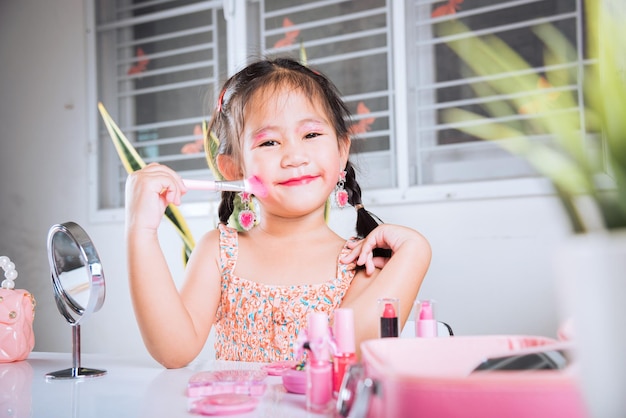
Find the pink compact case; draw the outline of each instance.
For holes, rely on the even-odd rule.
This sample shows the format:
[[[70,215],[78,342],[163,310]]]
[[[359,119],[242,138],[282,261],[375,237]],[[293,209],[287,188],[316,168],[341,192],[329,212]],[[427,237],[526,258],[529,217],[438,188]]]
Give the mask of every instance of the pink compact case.
[[[205,371],[197,373],[190,377],[187,387],[187,396],[192,398],[205,397],[210,395],[227,394],[249,395],[258,396],[263,394],[266,388],[266,379],[268,375],[264,370],[220,370],[218,371]]]
[[[254,410],[257,406],[259,402],[258,398],[247,395],[232,393],[226,393],[222,394],[206,396],[195,402],[189,412],[204,415],[224,415],[245,413]]]

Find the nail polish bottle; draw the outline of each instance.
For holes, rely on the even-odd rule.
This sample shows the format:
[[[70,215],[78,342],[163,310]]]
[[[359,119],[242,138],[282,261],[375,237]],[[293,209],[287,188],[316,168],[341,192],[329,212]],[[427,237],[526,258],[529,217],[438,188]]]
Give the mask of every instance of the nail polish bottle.
[[[434,301],[430,300],[421,301],[417,300],[415,306],[415,333],[416,337],[437,337],[438,333],[437,328],[437,321],[435,320],[434,305]]]
[[[357,362],[355,342],[354,321],[354,317],[353,310],[348,308],[337,308],[334,313],[333,334],[336,346],[336,352],[333,357],[333,395],[337,395],[340,389],[346,371],[349,366]]]
[[[399,299],[395,298],[382,298],[378,300],[378,307],[380,315],[380,338],[398,337],[399,333],[398,318],[397,313],[399,310]]]
[[[326,413],[332,405],[332,365],[330,355],[330,334],[328,316],[326,313],[314,312],[309,315],[308,320],[307,338],[308,342],[306,345],[308,352],[308,358],[306,368],[307,379],[306,394],[306,402],[307,410],[317,413]]]

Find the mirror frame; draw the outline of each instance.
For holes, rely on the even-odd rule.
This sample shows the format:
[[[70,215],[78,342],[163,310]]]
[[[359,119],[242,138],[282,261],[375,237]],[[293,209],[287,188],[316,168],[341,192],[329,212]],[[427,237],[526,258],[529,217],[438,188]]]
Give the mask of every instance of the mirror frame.
[[[58,309],[70,324],[77,325],[102,307],[106,294],[103,269],[97,252],[91,240],[84,230],[77,224],[73,222],[64,222],[66,223],[53,225],[48,233],[48,255],[51,271],[55,299]],[[76,245],[87,276],[90,287],[90,292],[87,306],[82,306],[64,291],[60,278],[61,273],[54,257],[54,238],[58,233],[62,233]]]

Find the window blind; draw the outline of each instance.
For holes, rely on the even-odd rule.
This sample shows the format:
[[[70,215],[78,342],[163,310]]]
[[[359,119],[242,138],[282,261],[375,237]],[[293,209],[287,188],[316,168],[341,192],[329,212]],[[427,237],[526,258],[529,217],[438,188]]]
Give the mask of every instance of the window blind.
[[[99,86],[99,98],[147,164],[154,161],[166,164],[188,177],[195,177],[200,171],[205,178],[209,175],[202,145],[201,124],[207,117],[214,94],[225,72],[225,30],[221,14],[222,1],[164,0],[143,1],[129,0],[123,2],[97,1],[97,14]],[[100,129],[101,141],[100,159],[103,172],[101,176],[100,207],[118,207],[123,205],[123,191],[126,174],[122,167],[105,130]]]
[[[515,83],[518,76],[529,73],[541,76],[552,71],[569,69],[575,72],[584,65],[582,10],[581,2],[576,0],[479,0],[454,1],[413,0],[409,8],[409,36],[411,40],[408,55],[412,57],[409,87],[413,93],[409,106],[414,117],[410,129],[416,133],[409,154],[413,185],[473,181],[535,175],[527,164],[504,151],[495,143],[482,140],[462,132],[463,124],[446,123],[441,116],[446,109],[459,108],[481,113],[485,106],[497,107],[501,103],[514,98],[524,102],[523,94],[527,96],[528,107],[532,107],[532,96],[537,93],[554,94],[573,91],[577,97],[581,89],[580,80],[575,78],[567,85],[552,86],[547,83],[537,85],[535,91],[519,92],[518,97],[487,91],[484,87],[486,81],[497,79],[502,82]],[[488,75],[475,75],[450,47],[450,43],[461,41],[470,37],[481,37],[495,35],[515,50],[531,66]],[[544,62],[544,46],[533,30],[540,24],[552,24],[576,47],[575,55],[569,56],[567,62],[552,65]],[[544,116],[521,107],[511,114],[501,107],[501,114],[494,117],[492,121],[514,123],[532,127],[532,120]],[[438,29],[450,21],[461,22],[470,31],[442,35]],[[544,133],[527,130],[526,134],[535,140],[547,141],[551,139]],[[580,104],[568,111],[580,114]]]

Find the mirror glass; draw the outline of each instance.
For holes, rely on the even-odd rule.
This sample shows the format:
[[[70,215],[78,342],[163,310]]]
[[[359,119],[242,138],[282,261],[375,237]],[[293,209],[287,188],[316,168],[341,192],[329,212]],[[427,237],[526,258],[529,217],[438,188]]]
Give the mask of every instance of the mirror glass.
[[[59,378],[71,378],[90,377],[104,375],[106,371],[80,367],[80,326],[85,320],[102,307],[105,297],[105,285],[103,269],[97,252],[87,233],[77,224],[73,222],[66,223],[53,225],[49,231],[47,246],[55,300],[58,310],[72,327],[73,347],[73,364],[71,368],[47,374],[48,379]]]
[[[350,418],[363,417],[367,416],[369,409],[371,396],[375,395],[377,390],[375,381],[365,375],[365,366],[361,363],[350,365],[345,374],[337,399],[336,408],[336,416]]]

